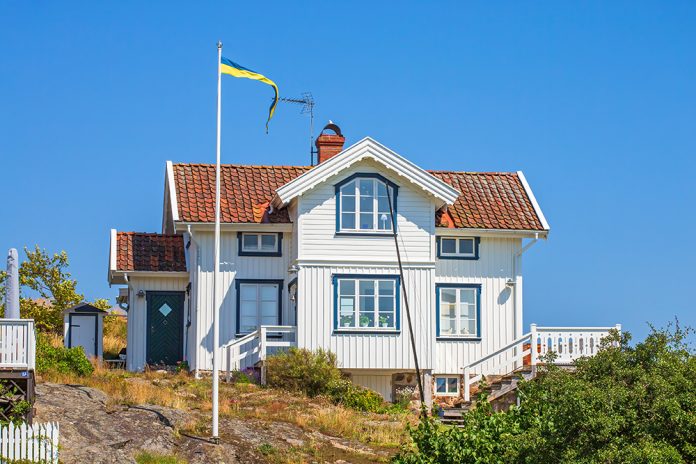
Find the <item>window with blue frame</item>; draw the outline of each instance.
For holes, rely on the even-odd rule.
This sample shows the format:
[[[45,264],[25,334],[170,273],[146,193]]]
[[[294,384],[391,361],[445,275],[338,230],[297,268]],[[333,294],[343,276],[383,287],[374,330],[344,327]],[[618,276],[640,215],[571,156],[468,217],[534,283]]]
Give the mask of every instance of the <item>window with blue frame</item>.
[[[338,331],[394,331],[399,330],[399,276],[366,276],[334,275],[335,314],[334,329]]]
[[[446,338],[476,339],[480,338],[481,297],[481,286],[477,284],[436,284],[437,337]]]
[[[441,259],[456,259],[475,260],[479,259],[479,254],[480,238],[476,237],[449,237],[443,236],[441,237],[437,237],[437,256]]]
[[[398,187],[387,179],[377,174],[355,174],[336,185],[336,208],[337,232],[358,233],[392,233],[394,223],[389,206],[389,197],[392,201],[392,210],[396,215],[396,200]]]
[[[282,239],[282,233],[269,233],[247,232],[238,232],[238,256],[273,256],[277,257],[282,255],[281,249]]]

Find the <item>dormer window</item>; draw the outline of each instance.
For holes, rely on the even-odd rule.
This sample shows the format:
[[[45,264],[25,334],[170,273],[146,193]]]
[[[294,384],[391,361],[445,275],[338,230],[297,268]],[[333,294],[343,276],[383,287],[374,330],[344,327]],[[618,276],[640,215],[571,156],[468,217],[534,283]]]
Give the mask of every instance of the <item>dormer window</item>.
[[[238,256],[282,256],[281,248],[282,233],[264,233],[238,232]]]
[[[396,215],[396,199],[398,187],[380,175],[374,174],[356,174],[344,180],[336,186],[337,220],[336,231],[340,233],[392,233],[394,223],[389,206],[389,197],[392,201],[392,210]]]

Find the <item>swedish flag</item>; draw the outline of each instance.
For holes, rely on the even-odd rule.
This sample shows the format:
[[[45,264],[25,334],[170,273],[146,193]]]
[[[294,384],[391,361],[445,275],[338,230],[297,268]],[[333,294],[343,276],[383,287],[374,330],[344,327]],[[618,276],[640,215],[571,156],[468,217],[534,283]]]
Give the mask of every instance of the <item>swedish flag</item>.
[[[279,93],[277,85],[271,80],[261,74],[246,68],[222,56],[220,66],[220,72],[223,74],[228,74],[240,78],[246,78],[260,81],[273,87],[275,94],[273,101],[269,109],[269,114],[266,126],[266,132],[268,132],[268,125],[274,113],[279,97]]]

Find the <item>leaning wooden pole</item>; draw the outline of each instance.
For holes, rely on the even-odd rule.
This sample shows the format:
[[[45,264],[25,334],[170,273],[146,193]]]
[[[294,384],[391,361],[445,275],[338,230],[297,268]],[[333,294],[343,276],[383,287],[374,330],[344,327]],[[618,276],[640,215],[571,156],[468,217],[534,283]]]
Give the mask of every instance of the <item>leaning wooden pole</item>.
[[[410,339],[414,360],[416,373],[417,383],[421,400],[421,414],[423,418],[427,418],[427,411],[425,406],[426,402],[419,364],[413,328],[405,280],[396,229],[397,221],[393,212],[393,207],[391,194],[389,185],[385,185],[387,193],[388,200],[392,225],[392,229],[399,269],[403,298],[405,306]]]

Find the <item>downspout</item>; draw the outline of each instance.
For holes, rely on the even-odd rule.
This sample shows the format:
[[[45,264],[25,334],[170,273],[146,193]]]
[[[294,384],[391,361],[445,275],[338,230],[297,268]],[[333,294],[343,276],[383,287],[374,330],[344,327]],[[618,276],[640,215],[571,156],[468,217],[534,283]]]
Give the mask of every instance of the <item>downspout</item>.
[[[521,273],[522,265],[522,255],[539,241],[539,233],[537,232],[532,240],[515,252],[512,265],[513,265],[512,273],[513,275],[513,279],[509,280],[508,283],[514,293],[513,298],[513,312],[515,324],[514,339],[521,337],[523,333],[523,319],[521,313],[518,318],[518,308],[522,308],[522,277]]]

